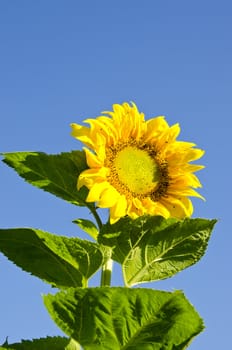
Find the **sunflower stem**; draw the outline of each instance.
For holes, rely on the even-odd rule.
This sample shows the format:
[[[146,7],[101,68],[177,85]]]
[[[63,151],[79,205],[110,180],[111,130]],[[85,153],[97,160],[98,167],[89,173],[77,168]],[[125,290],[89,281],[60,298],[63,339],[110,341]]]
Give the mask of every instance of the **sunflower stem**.
[[[111,277],[113,265],[113,261],[110,257],[105,263],[102,268],[101,279],[101,286],[110,286],[111,284]]]
[[[95,207],[93,208],[92,206],[88,206],[89,209],[93,215],[95,219],[99,229],[100,230],[102,226],[103,225],[100,217],[97,212]]]
[[[111,284],[111,277],[113,265],[113,260],[111,259],[112,251],[110,248],[106,248],[108,249],[105,249],[105,262],[103,266],[102,265],[101,280],[100,285],[103,286],[110,286]],[[103,225],[101,219],[96,210],[96,207],[89,206],[88,208],[89,208],[95,219],[97,223],[99,230],[100,230]]]

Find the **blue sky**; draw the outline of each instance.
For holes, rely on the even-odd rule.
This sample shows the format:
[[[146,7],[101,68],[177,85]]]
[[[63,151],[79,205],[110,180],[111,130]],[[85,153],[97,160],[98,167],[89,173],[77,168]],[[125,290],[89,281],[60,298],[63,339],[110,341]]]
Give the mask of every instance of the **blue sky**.
[[[232,284],[229,258],[231,254],[232,239],[230,229],[231,204],[230,169],[231,151],[230,147],[232,127],[231,117],[232,109],[231,93],[232,89],[232,6],[230,1],[185,1],[141,1],[135,0],[119,1],[67,1],[55,0],[45,1],[13,0],[0,2],[0,150],[4,152],[11,151],[42,151],[54,153],[80,148],[80,144],[70,137],[70,123],[99,115],[102,110],[110,110],[113,103],[120,103],[133,100],[149,119],[157,115],[165,115],[169,124],[180,123],[182,131],[179,139],[193,142],[207,151],[202,161],[207,167],[198,174],[203,184],[202,193],[208,201],[194,200],[194,217],[219,218],[218,223],[211,239],[206,255],[198,264],[182,272],[173,278],[146,286],[166,290],[182,289],[204,319],[206,326],[206,331],[196,338],[189,349],[228,349],[231,341],[231,302]],[[71,222],[75,217],[88,217],[88,212],[64,202],[27,184],[4,164],[0,164],[0,223],[0,227],[35,227],[58,234],[77,235],[84,237]],[[41,294],[49,292],[50,288],[38,279],[23,272],[0,254],[0,269],[2,286],[0,290],[0,344],[8,335],[11,342],[61,333],[51,320],[42,304]],[[117,268],[112,283],[118,286],[121,282]],[[98,276],[91,283],[98,284]]]

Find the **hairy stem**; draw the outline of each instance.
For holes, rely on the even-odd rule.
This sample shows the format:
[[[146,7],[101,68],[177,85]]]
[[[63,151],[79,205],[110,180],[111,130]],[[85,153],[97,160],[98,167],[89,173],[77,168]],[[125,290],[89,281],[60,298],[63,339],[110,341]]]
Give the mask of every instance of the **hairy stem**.
[[[105,248],[105,262],[103,266],[102,265],[101,280],[101,286],[110,286],[111,284],[111,277],[113,265],[113,261],[111,258],[112,251],[111,248],[107,248],[106,250]],[[89,209],[93,215],[95,219],[99,229],[100,230],[103,224],[100,217],[97,212],[96,209],[96,207],[88,206]]]
[[[101,286],[110,286],[111,284],[111,278],[113,263],[113,261],[110,257],[105,263],[102,268],[101,279]]]
[[[100,217],[97,212],[95,207],[93,208],[92,206],[88,206],[87,204],[87,206],[93,215],[95,219],[99,229],[100,230],[102,226],[103,225]]]

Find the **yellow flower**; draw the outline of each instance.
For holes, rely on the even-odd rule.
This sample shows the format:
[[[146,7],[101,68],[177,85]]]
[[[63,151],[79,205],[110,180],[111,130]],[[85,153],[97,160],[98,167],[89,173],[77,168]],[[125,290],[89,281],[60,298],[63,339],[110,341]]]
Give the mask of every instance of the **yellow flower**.
[[[181,218],[192,215],[193,207],[189,196],[204,198],[193,189],[201,187],[201,183],[193,173],[205,166],[188,163],[199,158],[204,154],[203,150],[194,148],[195,144],[176,140],[180,130],[179,124],[169,126],[165,119],[161,116],[145,121],[144,114],[139,112],[135,104],[122,103],[122,105],[114,104],[112,112],[102,112],[105,114],[94,119],[85,120],[91,127],[82,126],[77,124],[71,124],[73,136],[84,143],[89,148],[84,148],[89,169],[82,172],[78,179],[78,189],[85,185],[89,190],[86,202],[97,202],[98,207],[110,209],[110,222],[113,223],[128,214],[132,219],[145,214],[154,215],[160,215],[166,218],[170,217]]]

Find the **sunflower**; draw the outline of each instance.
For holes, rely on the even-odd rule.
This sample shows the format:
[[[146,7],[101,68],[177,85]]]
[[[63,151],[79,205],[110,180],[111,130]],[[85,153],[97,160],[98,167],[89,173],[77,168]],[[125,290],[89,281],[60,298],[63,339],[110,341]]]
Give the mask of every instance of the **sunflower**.
[[[175,140],[180,132],[179,124],[169,126],[164,117],[160,116],[145,121],[144,114],[139,112],[135,104],[122,103],[122,105],[114,104],[112,112],[105,112],[95,119],[84,120],[90,127],[72,123],[72,136],[84,143],[88,147],[84,147],[88,168],[80,174],[77,183],[78,189],[85,185],[89,190],[86,202],[97,202],[97,206],[101,208],[109,208],[110,216],[110,222],[113,223],[127,215],[133,218],[146,214],[153,215],[160,215],[166,218],[171,217],[182,218],[191,216],[193,211],[192,201],[187,197],[192,196],[204,198],[193,189],[201,186],[200,180],[193,173],[203,168],[205,166],[188,163],[201,157],[205,151],[196,148],[194,143],[179,141]]]

